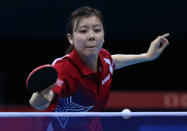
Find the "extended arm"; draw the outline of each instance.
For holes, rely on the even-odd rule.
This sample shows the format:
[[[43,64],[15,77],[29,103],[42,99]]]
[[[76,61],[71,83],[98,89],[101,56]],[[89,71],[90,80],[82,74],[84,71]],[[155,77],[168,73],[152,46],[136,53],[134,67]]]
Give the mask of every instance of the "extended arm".
[[[169,34],[165,34],[161,36],[158,36],[151,44],[147,52],[142,54],[134,55],[130,55],[118,54],[112,55],[112,59],[113,59],[116,65],[115,69],[117,69],[127,66],[134,64],[140,63],[142,62],[156,60],[154,59],[158,58],[163,51],[169,44],[168,40],[165,38],[170,35]]]

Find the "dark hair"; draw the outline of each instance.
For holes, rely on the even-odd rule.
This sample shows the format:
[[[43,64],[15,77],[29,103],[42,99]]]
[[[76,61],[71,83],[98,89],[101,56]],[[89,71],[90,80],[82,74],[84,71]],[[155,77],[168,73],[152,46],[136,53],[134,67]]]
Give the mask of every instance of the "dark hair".
[[[75,26],[75,29],[76,31],[79,24],[81,19],[84,18],[91,16],[97,16],[100,20],[104,28],[104,22],[103,17],[100,11],[94,8],[93,8],[86,6],[85,7],[81,7],[75,10],[68,18],[68,20],[66,30],[67,35],[68,33],[72,35],[73,35],[73,31],[74,27]],[[69,44],[68,50],[67,48],[66,53],[70,53],[73,49],[74,47],[70,45]],[[76,24],[76,26],[75,24],[74,26],[75,21],[77,21]]]

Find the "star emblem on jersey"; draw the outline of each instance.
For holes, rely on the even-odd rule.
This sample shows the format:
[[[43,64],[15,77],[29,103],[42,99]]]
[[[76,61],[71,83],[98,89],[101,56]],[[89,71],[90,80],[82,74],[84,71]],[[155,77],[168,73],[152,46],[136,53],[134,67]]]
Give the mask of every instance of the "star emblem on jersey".
[[[55,108],[55,112],[86,112],[90,110],[93,106],[82,106],[73,102],[72,99],[72,95],[71,97],[65,98],[61,98],[59,99],[59,103],[56,109]],[[65,128],[68,120],[70,118],[68,117],[58,117],[56,118],[58,122],[62,128]]]

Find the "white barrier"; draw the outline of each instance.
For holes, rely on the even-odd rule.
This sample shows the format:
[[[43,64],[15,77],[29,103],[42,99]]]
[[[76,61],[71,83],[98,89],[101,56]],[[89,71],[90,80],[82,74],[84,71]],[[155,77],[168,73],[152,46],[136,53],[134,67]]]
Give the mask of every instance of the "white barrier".
[[[187,112],[126,112],[128,113],[124,112],[0,112],[0,118],[7,117],[149,117],[166,116],[187,116]]]

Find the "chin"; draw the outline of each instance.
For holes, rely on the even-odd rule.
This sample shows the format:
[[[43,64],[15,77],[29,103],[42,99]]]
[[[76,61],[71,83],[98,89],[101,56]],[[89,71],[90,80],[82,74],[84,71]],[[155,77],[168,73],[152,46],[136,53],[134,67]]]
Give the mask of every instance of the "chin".
[[[92,50],[86,53],[88,57],[89,56],[96,56],[100,53],[97,51]]]

